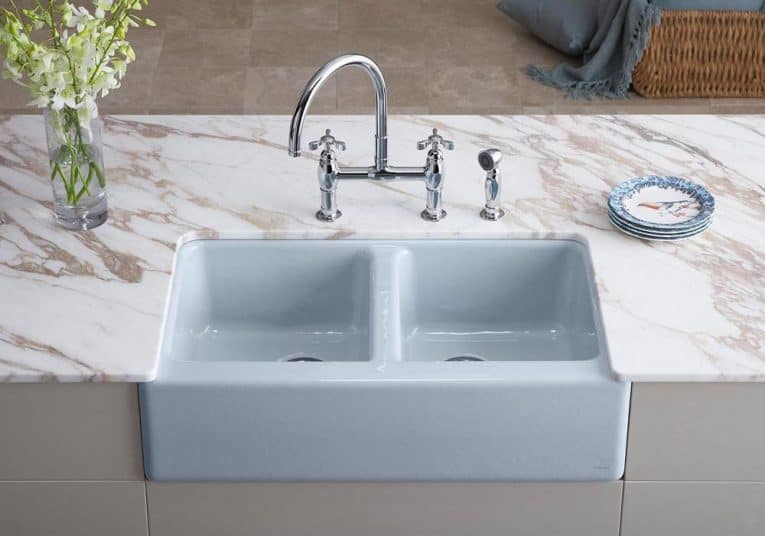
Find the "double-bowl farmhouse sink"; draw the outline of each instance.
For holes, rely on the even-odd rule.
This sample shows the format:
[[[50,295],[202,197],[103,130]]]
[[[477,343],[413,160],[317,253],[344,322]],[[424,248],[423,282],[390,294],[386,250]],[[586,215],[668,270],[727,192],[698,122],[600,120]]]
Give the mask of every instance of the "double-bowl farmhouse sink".
[[[399,241],[247,240],[221,239],[189,241],[178,249],[162,337],[157,380],[141,385],[141,409],[147,478],[155,480],[378,481],[409,480],[616,480],[623,474],[630,385],[611,379],[587,246],[577,240],[425,240]]]

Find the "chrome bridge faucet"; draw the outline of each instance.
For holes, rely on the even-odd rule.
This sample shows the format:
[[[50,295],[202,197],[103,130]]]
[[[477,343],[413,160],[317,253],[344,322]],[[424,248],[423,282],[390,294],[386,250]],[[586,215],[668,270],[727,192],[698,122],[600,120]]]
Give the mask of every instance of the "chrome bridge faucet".
[[[328,128],[320,139],[309,143],[310,150],[321,150],[318,176],[321,193],[321,209],[315,214],[319,220],[333,222],[343,215],[337,206],[336,196],[337,181],[347,179],[356,179],[385,181],[402,180],[423,180],[426,187],[426,207],[421,213],[422,218],[429,221],[438,221],[447,215],[442,206],[442,190],[444,177],[442,149],[454,150],[454,143],[441,137],[435,127],[428,138],[417,143],[418,150],[429,149],[424,167],[396,167],[388,165],[387,111],[387,88],[381,71],[377,64],[367,57],[355,53],[335,58],[319,69],[308,82],[300,95],[291,123],[289,141],[289,156],[296,157],[301,156],[301,139],[304,120],[313,99],[320,87],[337,72],[346,67],[353,66],[363,68],[371,78],[376,96],[376,124],[374,165],[367,167],[338,167],[336,150],[345,150],[346,143],[336,139]]]

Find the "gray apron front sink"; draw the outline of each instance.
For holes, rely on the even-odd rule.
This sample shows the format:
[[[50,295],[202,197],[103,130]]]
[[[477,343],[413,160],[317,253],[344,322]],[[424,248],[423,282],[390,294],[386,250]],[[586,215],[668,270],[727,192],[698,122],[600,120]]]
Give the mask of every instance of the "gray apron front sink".
[[[146,477],[155,480],[279,481],[504,480],[617,480],[623,474],[630,385],[611,378],[587,247],[576,240],[435,240],[392,241],[232,240],[192,240],[178,249],[161,343],[157,379],[140,387]]]

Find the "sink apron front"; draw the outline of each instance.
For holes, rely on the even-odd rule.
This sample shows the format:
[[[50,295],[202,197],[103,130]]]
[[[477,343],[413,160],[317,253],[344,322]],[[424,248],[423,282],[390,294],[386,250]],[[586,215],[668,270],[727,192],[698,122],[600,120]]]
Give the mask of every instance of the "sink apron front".
[[[624,470],[630,385],[611,378],[587,245],[575,240],[433,240],[393,241],[233,240],[188,241],[177,252],[163,330],[157,379],[139,387],[147,479],[171,481],[292,481],[617,480]]]

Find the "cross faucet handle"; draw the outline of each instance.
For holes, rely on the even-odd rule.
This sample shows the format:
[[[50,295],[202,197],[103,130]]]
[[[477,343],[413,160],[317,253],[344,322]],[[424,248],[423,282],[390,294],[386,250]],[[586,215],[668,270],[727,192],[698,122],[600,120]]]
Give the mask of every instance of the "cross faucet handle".
[[[438,132],[438,128],[433,128],[432,133],[426,140],[417,141],[417,150],[423,150],[429,147],[434,150],[438,150],[440,146],[447,150],[453,150],[455,146],[453,141],[444,139]]]
[[[326,129],[325,134],[320,139],[309,142],[309,149],[314,151],[320,148],[324,150],[330,151],[336,148],[342,151],[345,151],[346,145],[344,141],[337,140],[331,133],[331,129]]]

